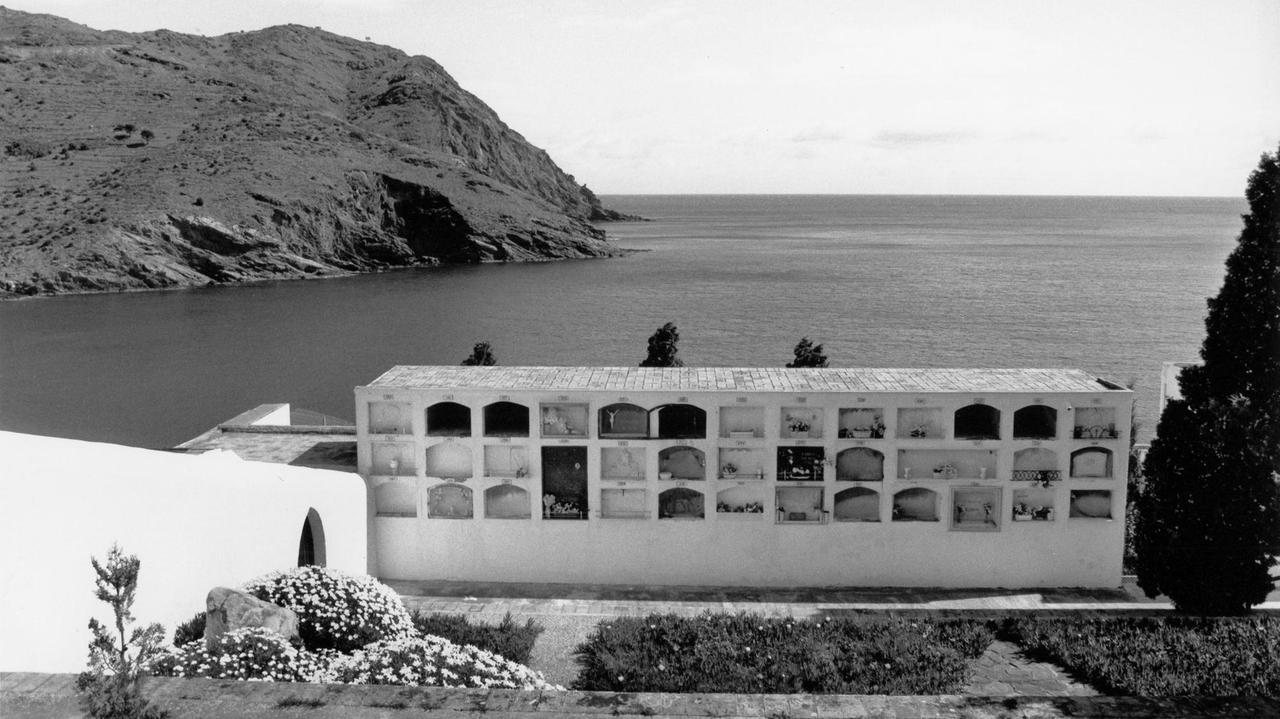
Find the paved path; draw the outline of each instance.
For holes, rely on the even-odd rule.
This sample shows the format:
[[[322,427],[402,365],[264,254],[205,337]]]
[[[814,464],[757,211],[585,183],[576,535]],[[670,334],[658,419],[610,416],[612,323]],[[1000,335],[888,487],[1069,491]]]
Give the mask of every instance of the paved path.
[[[434,718],[533,719],[639,716],[669,719],[692,717],[763,719],[849,718],[940,719],[1046,719],[1092,717],[1100,719],[1207,719],[1212,716],[1239,719],[1274,719],[1280,715],[1280,700],[1201,698],[1166,700],[1118,697],[1022,697],[1005,699],[957,696],[896,697],[839,695],[624,694],[596,692],[536,692],[333,685],[150,678],[146,685],[146,695],[177,719],[301,717],[307,719],[401,719]],[[74,675],[0,674],[0,718],[63,719],[83,716],[73,690]]]
[[[970,664],[971,676],[969,683],[961,689],[961,694],[979,696],[1100,696],[1099,692],[1088,684],[1076,680],[1060,667],[1050,663],[1031,660],[1015,645],[998,639],[993,641],[984,654]]]

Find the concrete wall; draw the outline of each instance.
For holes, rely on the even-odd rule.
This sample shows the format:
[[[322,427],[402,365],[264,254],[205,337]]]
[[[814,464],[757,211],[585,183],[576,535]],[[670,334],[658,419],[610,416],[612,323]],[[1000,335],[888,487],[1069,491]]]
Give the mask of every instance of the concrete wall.
[[[1112,587],[1120,586],[1130,401],[1128,391],[1017,393],[813,393],[633,392],[624,398],[608,392],[539,392],[395,389],[382,386],[356,389],[359,466],[371,489],[370,572],[391,579],[805,586]],[[430,476],[420,460],[412,476],[389,477],[372,466],[375,445],[410,447],[414,457],[425,457],[431,447],[453,443],[471,448],[472,476],[460,482],[474,491],[474,517],[467,519],[429,517],[429,490],[451,480]],[[598,409],[624,400],[649,409],[670,403],[690,403],[707,410],[707,438],[672,440],[599,438]],[[586,446],[590,511],[586,521],[543,518],[540,448]],[[822,482],[795,482],[778,480],[777,447],[822,447],[828,460],[853,447],[873,448],[884,456],[883,481],[838,481],[835,463],[825,466]],[[483,437],[483,406],[501,400],[529,406],[531,437]],[[438,401],[456,401],[472,407],[471,437],[427,437],[424,410]],[[586,402],[590,405],[584,437],[543,437],[541,403]],[[698,448],[707,457],[705,481],[661,480],[659,452],[677,445]],[[485,519],[484,490],[505,483],[528,491],[533,513],[529,519]],[[834,522],[835,494],[855,486],[879,492],[880,522]],[[1000,410],[999,439],[956,438],[953,414],[976,402]],[[788,523],[793,507],[780,512],[779,489],[813,486],[822,489],[825,522]],[[993,489],[995,526],[953,522],[955,489]],[[922,488],[937,493],[938,522],[892,522],[896,492]],[[838,436],[840,408],[881,408],[887,436],[871,440]],[[1050,451],[1060,478],[1045,490],[1031,481],[1013,481],[1016,453],[1029,449]],[[705,519],[660,519],[659,493],[678,486],[704,493]],[[1038,403],[1058,411],[1055,438],[1014,438],[1014,411]],[[647,519],[602,518],[601,490],[622,488],[646,492]],[[485,446],[526,447],[531,466],[528,477],[486,476]],[[611,447],[644,448],[645,478],[630,480],[606,478],[602,450]],[[763,476],[719,477],[720,449],[754,449],[764,456]],[[1091,446],[1112,452],[1112,476],[1070,478],[1071,453]],[[396,402],[406,408],[402,433],[370,434],[369,403]],[[746,406],[763,410],[763,437],[722,434],[720,412],[732,416]],[[1071,516],[1071,491],[1110,491],[1111,518]],[[765,508],[763,514],[717,513],[717,492],[756,493]],[[1074,412],[1088,407],[1089,426],[1097,426],[1095,407],[1114,417],[1115,436],[1076,438]],[[1052,518],[1014,522],[1015,493],[1054,508]],[[798,408],[817,413],[814,427],[804,439],[792,435],[784,418]],[[922,408],[937,408],[936,426],[924,438],[908,436]],[[959,473],[935,477],[931,468],[951,458]],[[378,512],[378,496],[396,499],[393,512]],[[991,460],[961,462],[974,453]]]
[[[267,571],[295,567],[302,526],[311,509],[318,513],[323,529],[327,566],[354,572],[364,572],[367,529],[364,482],[354,474],[245,461],[227,452],[192,455],[21,434],[0,432],[0,631],[0,670],[71,672],[84,669],[90,615],[109,621],[109,607],[92,596],[94,576],[89,557],[103,558],[113,542],[142,561],[135,615],[140,621],[163,623],[171,639],[174,626],[204,609],[205,593],[215,585],[237,586]]]

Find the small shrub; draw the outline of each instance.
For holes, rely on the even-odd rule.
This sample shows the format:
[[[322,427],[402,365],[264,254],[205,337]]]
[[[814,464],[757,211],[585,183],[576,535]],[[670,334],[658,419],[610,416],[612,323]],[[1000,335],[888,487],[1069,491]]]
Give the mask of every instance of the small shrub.
[[[1169,617],[1111,617],[1094,619],[1037,617],[1014,620],[1009,625],[1010,634],[1028,653],[1061,664],[1101,689],[1116,694],[1152,696],[1253,696],[1280,697],[1280,617],[1211,618]]]
[[[305,647],[310,650],[331,649],[342,652],[349,652],[373,642],[410,636],[414,629],[410,615],[394,590],[368,576],[356,576],[318,566],[306,566],[283,572],[275,572],[250,582],[244,589],[256,597],[290,609],[298,614],[300,635]]]
[[[177,626],[175,629],[173,642],[175,646],[182,646],[195,641],[203,640],[206,623],[206,612],[199,612],[189,620]]]
[[[498,625],[472,624],[464,614],[449,615],[415,612],[411,618],[419,634],[439,636],[461,645],[469,645],[501,656],[516,663],[527,664],[536,640],[545,629],[530,618],[521,626],[507,613]]]
[[[420,686],[506,688],[532,690],[560,688],[546,682],[541,675],[524,666],[474,647],[457,645],[441,637],[409,637],[377,642],[353,653],[335,658],[330,666],[332,679],[345,683]]]
[[[84,672],[77,677],[75,686],[80,695],[89,716],[99,719],[166,719],[168,712],[147,701],[138,690],[135,681],[124,675],[96,675],[90,672]]]
[[[89,645],[89,669],[77,677],[76,686],[90,716],[102,719],[123,719],[132,718],[157,719],[167,716],[166,712],[150,704],[141,694],[138,681],[153,659],[160,655],[164,631],[161,625],[136,626],[132,613],[141,563],[136,556],[126,554],[116,545],[112,545],[104,563],[90,557],[95,574],[95,597],[111,606],[115,620],[110,627],[91,617],[88,624],[93,637]]]

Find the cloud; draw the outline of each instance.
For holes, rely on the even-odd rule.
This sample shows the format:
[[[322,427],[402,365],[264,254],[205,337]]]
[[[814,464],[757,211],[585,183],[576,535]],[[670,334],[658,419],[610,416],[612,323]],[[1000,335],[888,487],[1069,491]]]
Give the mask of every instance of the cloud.
[[[971,141],[978,137],[976,132],[968,131],[922,132],[912,131],[882,131],[871,140],[872,145],[884,148],[910,148],[928,145],[956,144]]]
[[[794,143],[832,143],[842,141],[845,137],[844,133],[838,130],[827,128],[819,128],[815,127],[796,133],[790,137],[790,141]]]

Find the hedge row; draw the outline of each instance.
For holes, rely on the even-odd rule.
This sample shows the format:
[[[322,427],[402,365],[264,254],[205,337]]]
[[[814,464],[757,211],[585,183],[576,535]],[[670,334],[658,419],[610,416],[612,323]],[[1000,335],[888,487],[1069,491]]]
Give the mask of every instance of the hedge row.
[[[461,645],[470,645],[522,664],[528,663],[535,641],[545,629],[530,618],[523,624],[517,624],[508,612],[498,625],[471,624],[467,616],[459,614],[451,615],[414,612],[412,621],[419,634],[439,636]]]
[[[1156,696],[1257,696],[1280,697],[1280,617],[1263,615],[1225,618],[1160,617],[1037,617],[1007,620],[1005,630],[1029,655],[1061,665],[1101,690],[1112,694]]]
[[[582,667],[574,688],[601,691],[770,693],[943,694],[955,693],[967,680],[968,659],[980,656],[993,639],[997,622],[988,620],[829,619],[806,620],[767,618],[752,614],[706,614],[693,618],[667,615],[621,618],[600,624],[576,652]]]

